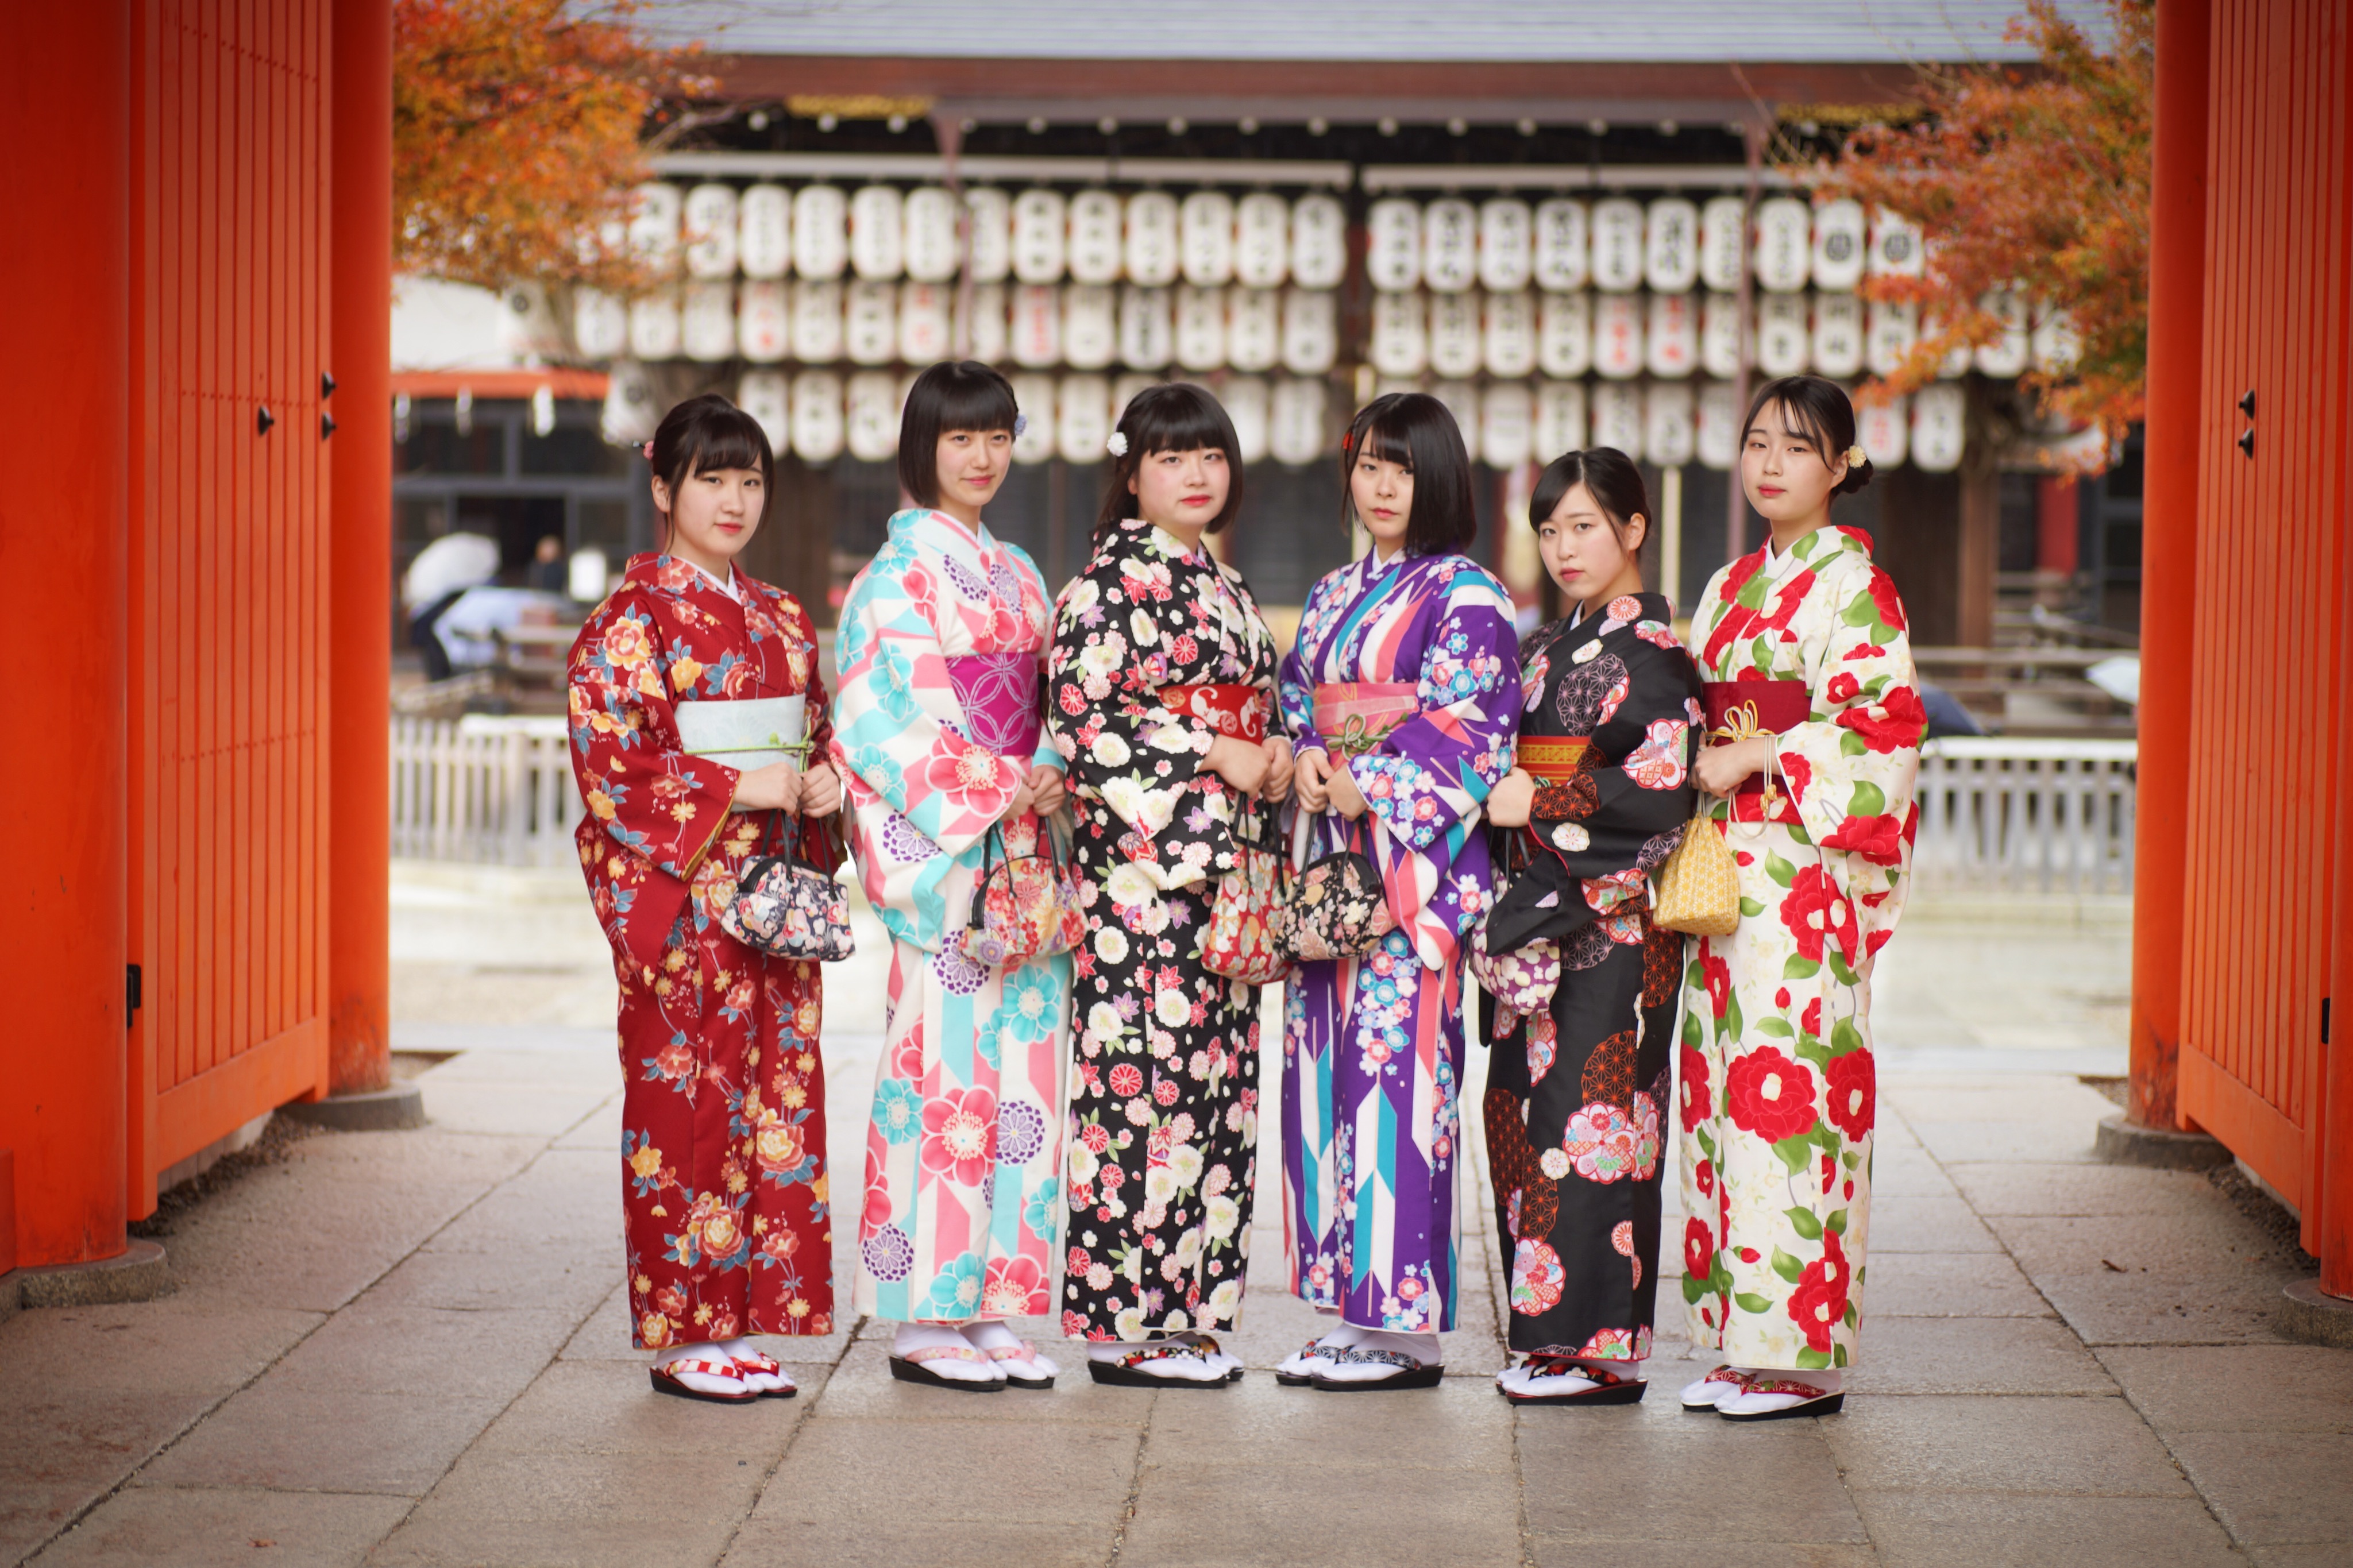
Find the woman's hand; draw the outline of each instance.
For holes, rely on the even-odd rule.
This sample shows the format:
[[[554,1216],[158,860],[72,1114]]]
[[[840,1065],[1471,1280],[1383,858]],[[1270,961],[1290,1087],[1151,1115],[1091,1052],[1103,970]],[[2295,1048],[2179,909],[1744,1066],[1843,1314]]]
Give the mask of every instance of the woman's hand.
[[[1061,771],[1047,764],[1039,764],[1032,768],[1026,782],[1032,797],[1030,809],[1041,816],[1050,816],[1061,808],[1066,799],[1065,779]]]
[[[1268,759],[1268,771],[1260,790],[1261,799],[1271,804],[1279,804],[1287,799],[1292,790],[1295,763],[1292,744],[1287,737],[1277,735],[1269,738],[1263,744]]]
[[[1259,793],[1270,768],[1270,758],[1263,745],[1241,741],[1229,736],[1221,736],[1214,741],[1204,759],[1208,767],[1245,797]]]
[[[802,774],[798,809],[805,816],[821,818],[834,814],[841,805],[842,795],[839,775],[828,763],[819,763]]]
[[[803,774],[787,760],[739,773],[733,803],[748,809],[774,809],[796,814],[800,808],[805,781]]]
[[[1492,825],[1504,827],[1525,827],[1530,822],[1533,800],[1536,784],[1531,773],[1515,766],[1492,790],[1485,803],[1485,816]]]
[[[1319,814],[1328,809],[1330,802],[1326,781],[1330,773],[1330,765],[1326,752],[1319,749],[1297,753],[1293,784],[1301,805],[1307,810]]]
[[[1348,770],[1343,766],[1332,771],[1326,780],[1326,789],[1331,807],[1345,819],[1353,821],[1363,816],[1368,808],[1368,804],[1356,784]]]
[[[1735,793],[1748,777],[1769,767],[1772,756],[1770,737],[1753,737],[1724,745],[1702,748],[1693,772],[1699,788],[1710,795],[1727,796]]]

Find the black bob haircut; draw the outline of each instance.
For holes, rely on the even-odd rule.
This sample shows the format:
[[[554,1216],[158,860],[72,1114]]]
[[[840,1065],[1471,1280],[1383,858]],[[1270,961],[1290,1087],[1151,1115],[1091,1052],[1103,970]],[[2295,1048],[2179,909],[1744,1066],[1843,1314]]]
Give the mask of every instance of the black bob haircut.
[[[1217,448],[1224,454],[1229,477],[1228,494],[1221,510],[1203,526],[1205,534],[1221,533],[1240,512],[1243,495],[1243,468],[1237,434],[1225,409],[1205,388],[1190,383],[1165,383],[1144,388],[1128,402],[1115,427],[1126,439],[1126,452],[1116,457],[1092,540],[1098,543],[1110,535],[1123,520],[1136,515],[1135,499],[1128,489],[1147,455]]]
[[[1458,424],[1444,404],[1426,393],[1398,393],[1382,395],[1358,412],[1349,426],[1342,447],[1343,524],[1356,525],[1352,479],[1357,460],[1365,456],[1403,466],[1414,476],[1413,496],[1403,547],[1405,554],[1417,556],[1462,551],[1476,538],[1477,516],[1469,455]]]
[[[1743,447],[1763,411],[1777,405],[1786,412],[1791,429],[1809,437],[1825,466],[1834,463],[1855,446],[1856,419],[1851,399],[1837,384],[1814,374],[1798,374],[1771,380],[1757,391],[1741,425]],[[1832,495],[1852,494],[1868,485],[1874,471],[1867,456],[1852,464]]]
[[[1527,520],[1532,530],[1541,530],[1570,489],[1582,483],[1607,518],[1622,546],[1631,520],[1639,514],[1645,520],[1647,536],[1652,519],[1646,486],[1637,465],[1620,449],[1607,447],[1567,452],[1548,464],[1539,476],[1531,497]]]
[[[705,394],[677,404],[664,416],[652,441],[651,468],[674,496],[694,474],[734,468],[757,470],[765,489],[774,488],[774,453],[765,433],[756,419],[718,394]]]
[[[896,459],[899,486],[918,504],[931,509],[938,505],[937,447],[943,435],[956,430],[1016,433],[1019,415],[1012,385],[1001,373],[978,361],[936,363],[919,375],[909,391],[902,412]]]

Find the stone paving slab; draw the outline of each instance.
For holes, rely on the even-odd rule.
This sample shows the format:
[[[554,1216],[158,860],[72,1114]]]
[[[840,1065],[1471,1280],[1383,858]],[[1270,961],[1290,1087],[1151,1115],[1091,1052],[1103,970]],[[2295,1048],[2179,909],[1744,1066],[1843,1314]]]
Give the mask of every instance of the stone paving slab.
[[[251,1568],[258,1563],[300,1563],[308,1568],[356,1568],[412,1506],[405,1498],[260,1489],[190,1489],[132,1488],[115,1495],[41,1559],[56,1568],[146,1568],[164,1563],[181,1568]]]
[[[2045,1568],[2063,1562],[2069,1568],[2146,1568],[2153,1563],[2186,1568],[2245,1563],[2200,1500],[2035,1495],[1997,1492],[1857,1491],[1854,1498],[1883,1563],[1909,1568]]]

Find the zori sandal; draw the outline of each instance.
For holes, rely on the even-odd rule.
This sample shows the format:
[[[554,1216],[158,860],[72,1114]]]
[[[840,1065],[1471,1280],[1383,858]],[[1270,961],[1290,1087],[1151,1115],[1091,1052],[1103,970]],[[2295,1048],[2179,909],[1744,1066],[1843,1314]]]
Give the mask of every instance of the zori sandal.
[[[1196,1347],[1204,1358],[1214,1364],[1221,1359],[1231,1363],[1226,1368],[1225,1376],[1228,1382],[1240,1382],[1246,1370],[1239,1359],[1224,1352],[1219,1341],[1206,1332],[1190,1331],[1180,1337]]]
[[[780,1363],[762,1352],[752,1351],[732,1358],[746,1384],[759,1398],[791,1398],[797,1395],[797,1387],[784,1371]]]
[[[1400,1369],[1389,1376],[1363,1380],[1335,1380],[1320,1372],[1311,1375],[1311,1384],[1318,1390],[1342,1392],[1434,1388],[1440,1386],[1444,1371],[1442,1363],[1425,1363],[1401,1352],[1366,1347],[1349,1347],[1330,1359],[1339,1365],[1388,1364]]]
[[[1294,1357],[1277,1366],[1274,1373],[1276,1382],[1282,1386],[1310,1386],[1314,1375],[1312,1370],[1286,1371],[1283,1367],[1294,1361],[1310,1369],[1316,1361],[1336,1361],[1340,1347],[1326,1347],[1320,1337],[1309,1341]]]
[[[1715,1410],[1719,1404],[1746,1392],[1753,1375],[1724,1363],[1715,1367],[1704,1378],[1685,1386],[1680,1396],[1682,1407],[1687,1411]]]
[[[923,1363],[935,1361],[953,1361],[988,1365],[988,1358],[968,1345],[920,1347],[902,1356],[892,1354],[889,1360],[892,1375],[896,1380],[960,1392],[991,1393],[1003,1391],[1007,1381],[1001,1373],[985,1379],[964,1379],[948,1377],[930,1370]]]
[[[760,1395],[747,1385],[733,1359],[712,1360],[677,1360],[649,1368],[651,1385],[656,1393],[707,1402],[736,1404],[754,1402]],[[690,1387],[680,1379],[681,1373],[706,1376],[733,1384],[733,1392],[715,1392]]]
[[[1036,1360],[1036,1351],[1032,1342],[1023,1340],[1013,1344],[991,1347],[984,1352],[992,1363],[1031,1362]],[[1008,1369],[1002,1381],[1010,1387],[1026,1390],[1049,1390],[1054,1386],[1054,1376],[1040,1378],[1016,1376]]]
[[[1842,1410],[1843,1391],[1829,1392],[1799,1379],[1784,1379],[1760,1375],[1750,1378],[1743,1393],[1717,1406],[1717,1412],[1726,1421],[1747,1422],[1820,1416]],[[1793,1403],[1756,1408],[1739,1408],[1749,1401],[1793,1396]]]
[[[1142,1369],[1150,1363],[1183,1360],[1206,1362],[1198,1347],[1185,1341],[1166,1340],[1126,1353],[1113,1361],[1088,1359],[1091,1378],[1098,1384],[1161,1389],[1202,1389],[1228,1387],[1230,1380],[1224,1376],[1203,1379],[1158,1375]]]
[[[1626,1380],[1612,1373],[1577,1363],[1566,1357],[1534,1354],[1525,1363],[1528,1378],[1516,1388],[1502,1388],[1505,1398],[1515,1405],[1609,1405],[1640,1403],[1646,1390],[1647,1382]],[[1534,1382],[1565,1377],[1585,1380],[1589,1386],[1557,1393],[1523,1392]]]

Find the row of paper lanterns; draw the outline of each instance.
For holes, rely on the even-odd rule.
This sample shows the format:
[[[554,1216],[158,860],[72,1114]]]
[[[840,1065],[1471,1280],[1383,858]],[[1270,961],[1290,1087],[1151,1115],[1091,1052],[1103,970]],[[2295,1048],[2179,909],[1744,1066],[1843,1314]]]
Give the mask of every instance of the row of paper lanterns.
[[[1474,456],[1503,468],[1585,447],[1613,447],[1663,468],[1691,463],[1725,471],[1736,462],[1741,409],[1736,384],[1721,381],[1546,382],[1439,381],[1429,388],[1453,411]],[[901,409],[913,376],[885,371],[789,373],[762,369],[744,373],[737,401],[761,422],[775,445],[817,465],[845,455],[862,461],[887,461],[895,452]],[[1103,461],[1107,440],[1127,400],[1156,377],[1021,373],[1012,379],[1027,424],[1013,446],[1017,463]],[[1330,384],[1320,377],[1229,376],[1215,389],[1233,421],[1245,463],[1269,458],[1293,467],[1326,460],[1335,453]],[[1963,455],[1965,396],[1957,385],[1936,382],[1908,397],[1858,410],[1858,442],[1879,466],[1951,471]],[[612,396],[626,403],[638,367],[626,364],[617,372]],[[1384,384],[1385,392],[1419,385],[1406,382]]]
[[[1368,209],[1366,269],[1380,290],[1518,291],[1737,289],[1746,266],[1767,291],[1852,290],[1867,276],[1918,276],[1926,266],[1922,233],[1906,219],[1842,198],[1820,205],[1785,195],[1757,203],[1752,226],[1745,199],[1728,195],[1707,200],[1604,198],[1378,199]],[[1319,192],[1291,200],[1268,193],[1084,190],[1071,195],[1039,186],[1015,194],[985,185],[964,194],[972,279],[978,282],[1055,283],[1334,288],[1345,278],[1348,258],[1347,212],[1337,197]],[[714,281],[731,279],[945,282],[959,276],[958,198],[942,187],[753,184],[746,189],[715,182],[687,188],[661,182],[638,187],[625,239],[630,251],[659,275]]]
[[[1366,360],[1380,375],[1524,378],[1736,376],[1741,371],[1740,299],[1728,293],[1409,291],[1375,295]],[[1326,373],[1339,361],[1337,294],[1318,289],[981,284],[973,288],[965,350],[973,358],[1027,368],[1103,369]],[[957,289],[945,283],[702,281],[657,290],[630,301],[586,293],[575,301],[575,343],[583,358],[876,365],[932,363],[955,351]],[[1801,292],[1754,296],[1750,365],[1768,376],[1810,371],[1835,378],[1893,374],[1922,335],[1917,306],[1864,300],[1852,293]],[[2065,369],[2077,353],[2076,335],[2064,313],[2031,310],[2022,295],[1998,293],[1986,301],[2007,329],[1995,342],[1948,355],[1942,373],[1955,377],[1972,368],[1995,378]]]

